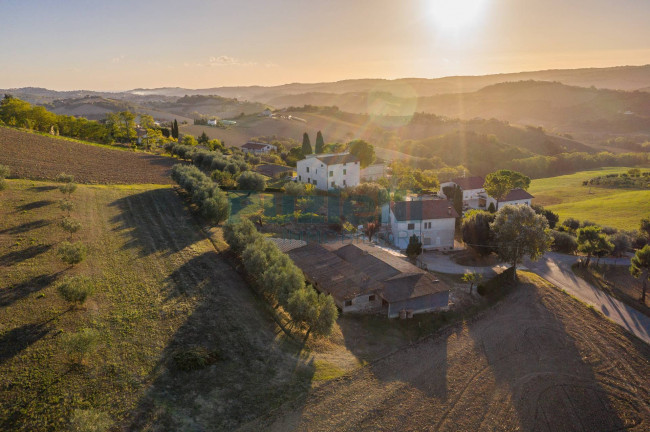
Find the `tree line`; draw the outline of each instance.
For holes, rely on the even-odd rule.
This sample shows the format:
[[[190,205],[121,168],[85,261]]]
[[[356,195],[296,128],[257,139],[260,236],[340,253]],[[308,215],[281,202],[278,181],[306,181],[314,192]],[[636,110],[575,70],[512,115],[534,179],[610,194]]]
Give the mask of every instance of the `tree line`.
[[[177,164],[172,167],[172,179],[178,183],[190,196],[193,203],[198,206],[200,212],[203,217],[212,223],[218,224],[228,219],[230,212],[230,202],[225,194],[216,183],[215,183],[198,168],[190,165]]]
[[[294,323],[306,331],[305,340],[312,333],[321,336],[326,336],[330,334],[338,315],[338,311],[332,297],[325,294],[319,294],[312,286],[307,284],[302,272],[285,253],[281,252],[277,245],[258,232],[253,223],[247,219],[240,222],[227,224],[224,228],[224,237],[233,251],[241,260],[248,276],[252,281],[255,288],[276,308],[282,308],[291,318]]]

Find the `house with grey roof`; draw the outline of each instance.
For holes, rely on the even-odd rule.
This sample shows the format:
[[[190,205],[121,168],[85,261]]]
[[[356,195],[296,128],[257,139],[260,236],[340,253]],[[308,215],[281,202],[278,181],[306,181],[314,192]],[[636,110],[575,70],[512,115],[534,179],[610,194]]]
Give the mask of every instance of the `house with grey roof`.
[[[315,154],[307,155],[306,158],[297,162],[297,171],[298,181],[314,185],[318,189],[327,191],[331,189],[352,187],[360,184],[360,162],[357,156],[348,153],[338,153],[334,154]]]
[[[408,311],[412,313],[424,313],[448,306],[450,287],[432,274],[417,267],[400,257],[369,244],[323,244],[309,243],[304,246],[296,247],[288,251],[289,255],[317,290],[330,295],[343,313],[381,313],[391,318],[399,316],[401,311]]]

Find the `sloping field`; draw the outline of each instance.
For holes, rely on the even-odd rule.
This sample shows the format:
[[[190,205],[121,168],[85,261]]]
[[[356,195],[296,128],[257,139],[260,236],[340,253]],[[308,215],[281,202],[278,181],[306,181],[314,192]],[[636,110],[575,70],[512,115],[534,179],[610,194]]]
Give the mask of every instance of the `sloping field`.
[[[81,264],[69,269],[55,255],[59,243],[68,237],[57,224],[63,216],[56,203],[62,196],[53,183],[9,179],[8,188],[0,193],[0,431],[68,431],[68,421],[76,415],[91,418],[90,412],[107,416],[114,430],[232,430],[242,421],[249,421],[308,389],[315,367],[276,339],[273,323],[243,281],[204,235],[172,188],[144,186],[80,186],[72,197],[77,207],[71,215],[82,223],[82,230],[73,236],[88,246],[88,256]],[[96,291],[82,307],[72,308],[58,296],[55,286],[64,276],[83,274],[93,279]],[[96,346],[79,366],[66,353],[65,335],[87,327],[97,331],[99,339]],[[173,358],[187,353],[197,346],[210,352],[210,365],[190,371],[181,370]],[[216,244],[219,250],[225,246],[217,237]]]
[[[650,347],[530,273],[522,273],[520,287],[498,306],[472,322],[454,326],[435,337],[387,357],[356,372],[319,387],[307,397],[284,407],[272,417],[259,420],[242,428],[248,431],[264,430],[375,431],[418,430],[439,431],[512,430],[541,431],[610,431],[621,430],[646,431],[650,422]]]
[[[541,205],[559,214],[561,222],[569,216],[581,220],[589,220],[605,226],[610,226],[622,229],[638,229],[641,218],[646,217],[650,212],[650,190],[637,190],[582,186],[583,181],[599,176],[616,173],[625,173],[630,168],[622,167],[581,171],[573,174],[532,180],[528,191],[535,196],[533,203]]]
[[[58,139],[0,126],[0,164],[10,166],[12,173],[12,177],[38,179],[52,179],[61,172],[74,175],[77,183],[141,184],[171,184],[170,174],[171,168],[177,161],[171,158],[127,151],[123,151],[62,139]]]

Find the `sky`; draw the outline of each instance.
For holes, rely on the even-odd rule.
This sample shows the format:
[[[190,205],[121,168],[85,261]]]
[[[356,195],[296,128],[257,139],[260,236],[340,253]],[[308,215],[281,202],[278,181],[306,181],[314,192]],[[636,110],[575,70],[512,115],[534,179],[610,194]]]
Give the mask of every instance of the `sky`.
[[[62,90],[83,89],[109,91],[163,87],[201,88],[244,85],[276,85],[294,82],[322,82],[361,78],[432,78],[454,75],[478,75],[550,69],[650,64],[650,0],[275,0],[203,1],[131,0],[0,0],[0,89],[30,86]]]

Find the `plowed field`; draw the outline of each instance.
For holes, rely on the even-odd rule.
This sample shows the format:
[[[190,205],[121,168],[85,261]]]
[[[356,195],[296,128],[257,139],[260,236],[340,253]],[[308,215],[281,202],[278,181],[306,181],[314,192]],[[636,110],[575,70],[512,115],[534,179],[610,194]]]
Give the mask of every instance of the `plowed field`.
[[[53,179],[57,174],[64,172],[75,175],[75,181],[82,183],[130,184],[171,184],[170,174],[171,168],[177,161],[171,158],[142,153],[122,151],[44,136],[4,127],[0,127],[0,164],[10,166],[13,177],[36,179]]]
[[[273,415],[246,426],[244,430],[393,431],[468,431],[491,430],[560,431],[590,431],[647,430],[650,425],[650,347],[533,275],[527,274],[528,281],[496,308],[468,324],[454,326],[436,337],[394,354],[356,372],[320,387],[305,398],[294,402]]]

